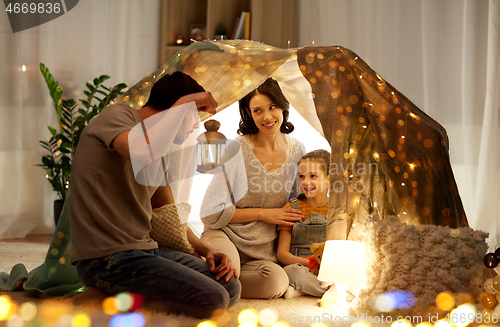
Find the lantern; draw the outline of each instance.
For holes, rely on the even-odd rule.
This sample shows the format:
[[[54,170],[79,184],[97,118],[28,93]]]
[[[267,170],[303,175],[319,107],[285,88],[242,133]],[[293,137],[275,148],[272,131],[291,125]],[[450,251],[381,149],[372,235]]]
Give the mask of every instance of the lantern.
[[[220,166],[222,155],[225,149],[227,139],[222,133],[218,132],[220,124],[217,120],[209,120],[204,123],[206,131],[197,138],[198,143],[197,148],[197,171],[201,173],[206,173]]]

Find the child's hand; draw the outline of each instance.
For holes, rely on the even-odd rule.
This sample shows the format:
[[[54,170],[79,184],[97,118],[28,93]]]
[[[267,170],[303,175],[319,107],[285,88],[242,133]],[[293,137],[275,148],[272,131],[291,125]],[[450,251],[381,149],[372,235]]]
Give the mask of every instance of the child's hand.
[[[290,208],[278,208],[274,209],[265,209],[263,216],[261,220],[272,224],[284,226],[293,226],[295,222],[301,221],[305,217],[301,213],[301,211],[296,209]]]

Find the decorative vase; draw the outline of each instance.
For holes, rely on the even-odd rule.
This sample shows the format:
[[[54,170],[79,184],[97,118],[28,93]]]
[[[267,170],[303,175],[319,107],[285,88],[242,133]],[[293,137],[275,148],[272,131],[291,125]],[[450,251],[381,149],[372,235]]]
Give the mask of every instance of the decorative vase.
[[[62,211],[64,203],[64,200],[62,199],[57,199],[59,200],[55,200],[53,204],[53,209],[55,226],[57,226],[58,221]]]

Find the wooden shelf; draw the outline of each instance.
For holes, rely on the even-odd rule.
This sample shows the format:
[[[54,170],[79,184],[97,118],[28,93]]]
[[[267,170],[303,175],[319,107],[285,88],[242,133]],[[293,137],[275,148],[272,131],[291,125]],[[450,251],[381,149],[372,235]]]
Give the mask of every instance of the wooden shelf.
[[[216,26],[220,24],[224,24],[230,37],[236,22],[242,11],[251,12],[251,39],[271,45],[283,48],[287,47],[290,40],[290,47],[297,47],[297,35],[298,7],[297,0],[180,0],[162,0],[160,64],[163,64],[185,46],[175,45],[176,36],[180,34],[184,39],[185,44],[189,44],[192,24],[202,24],[206,26],[207,39],[213,39]]]

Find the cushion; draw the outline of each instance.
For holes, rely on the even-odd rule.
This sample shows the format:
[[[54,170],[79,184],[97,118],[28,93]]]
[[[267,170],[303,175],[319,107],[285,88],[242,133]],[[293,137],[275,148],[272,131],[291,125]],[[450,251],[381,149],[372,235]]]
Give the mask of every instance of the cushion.
[[[397,217],[389,217],[385,220],[368,219],[362,231],[366,270],[365,280],[361,286],[358,297],[353,304],[353,310],[360,313],[379,313],[375,301],[378,295],[393,291],[409,291],[414,295],[413,299],[409,301],[411,308],[404,309],[407,314],[409,310],[413,315],[427,316],[429,312],[438,312],[435,306],[435,299],[439,293],[447,291],[453,293],[466,292],[476,299],[482,288],[482,281],[484,269],[483,258],[488,248],[485,239],[489,236],[486,232],[474,230],[468,227],[454,229],[447,227],[431,225],[413,226],[399,221]],[[390,312],[394,314],[401,313],[402,308]]]
[[[163,205],[162,207],[153,209],[151,221],[151,229],[150,234],[151,238],[157,242],[160,247],[165,247],[181,251],[195,256],[199,256],[189,242],[187,238],[187,221],[191,207],[189,203],[185,202],[180,202],[182,203]]]

